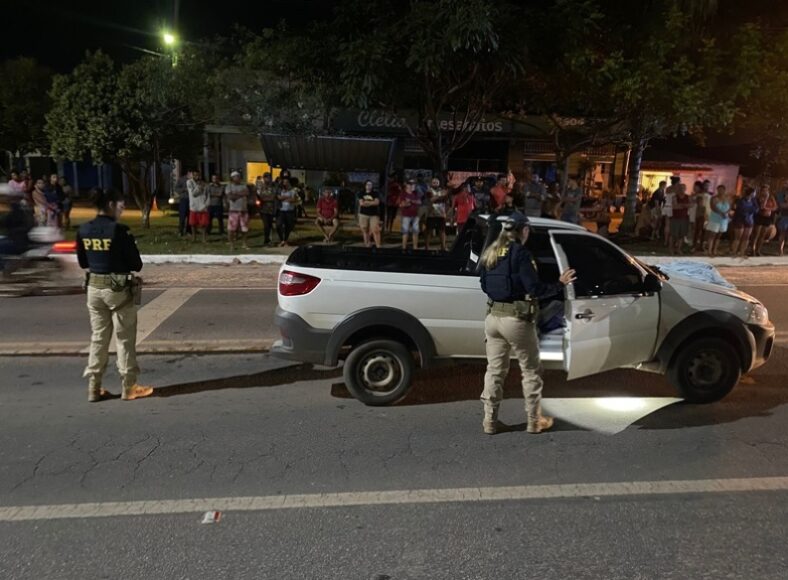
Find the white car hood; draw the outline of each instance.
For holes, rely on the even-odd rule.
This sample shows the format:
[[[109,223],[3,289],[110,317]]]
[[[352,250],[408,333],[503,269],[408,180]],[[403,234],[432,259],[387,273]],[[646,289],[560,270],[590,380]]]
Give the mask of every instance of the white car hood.
[[[712,292],[721,295],[746,301],[759,303],[759,301],[750,295],[734,288],[729,288],[719,285],[710,283],[687,277],[674,274],[669,274],[669,280],[663,283],[672,286],[680,295],[683,288]]]

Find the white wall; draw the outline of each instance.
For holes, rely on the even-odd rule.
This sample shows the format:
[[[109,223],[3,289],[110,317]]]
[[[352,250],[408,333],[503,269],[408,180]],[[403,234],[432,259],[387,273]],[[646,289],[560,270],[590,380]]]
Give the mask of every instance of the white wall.
[[[670,183],[669,177],[676,174],[681,178],[681,182],[687,185],[690,192],[694,182],[698,180],[702,181],[707,179],[711,182],[712,192],[720,184],[724,185],[729,192],[735,192],[739,174],[739,165],[719,165],[709,165],[707,170],[688,169],[666,170],[657,170],[645,169],[641,171],[640,180],[640,187],[645,187],[651,191],[656,189],[660,180],[665,180]]]

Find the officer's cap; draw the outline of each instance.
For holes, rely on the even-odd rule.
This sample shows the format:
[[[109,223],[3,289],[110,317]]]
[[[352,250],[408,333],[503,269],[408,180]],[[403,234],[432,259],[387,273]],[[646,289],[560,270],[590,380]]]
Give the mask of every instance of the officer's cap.
[[[527,217],[523,214],[518,212],[513,212],[504,222],[502,227],[506,230],[519,230],[529,225],[529,221]]]

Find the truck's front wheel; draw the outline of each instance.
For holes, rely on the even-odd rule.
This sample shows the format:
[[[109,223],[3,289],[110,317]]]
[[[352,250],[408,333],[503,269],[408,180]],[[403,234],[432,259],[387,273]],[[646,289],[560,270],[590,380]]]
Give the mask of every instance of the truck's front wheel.
[[[351,351],[344,363],[343,373],[346,386],[354,397],[365,404],[375,406],[391,404],[402,398],[410,388],[414,362],[413,356],[404,345],[399,342],[390,340],[373,340],[359,344]]]
[[[681,346],[680,351],[671,362],[667,372],[670,383],[677,389],[687,402],[698,403],[710,403],[721,399],[730,392],[740,379],[741,373],[741,364],[739,356],[735,348],[725,340],[718,338],[698,338]]]

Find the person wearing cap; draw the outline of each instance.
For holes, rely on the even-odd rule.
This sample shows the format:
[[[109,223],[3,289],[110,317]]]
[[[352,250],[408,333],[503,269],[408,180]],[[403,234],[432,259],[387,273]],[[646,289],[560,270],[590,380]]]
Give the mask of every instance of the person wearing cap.
[[[503,386],[508,373],[511,353],[517,358],[521,372],[528,433],[539,433],[550,428],[553,423],[552,418],[542,415],[540,406],[543,383],[540,373],[540,360],[536,321],[538,314],[538,303],[540,299],[563,294],[564,287],[575,280],[575,271],[570,269],[561,274],[557,283],[545,283],[540,280],[532,255],[525,247],[529,234],[529,219],[517,211],[508,217],[499,236],[481,255],[481,286],[488,298],[488,311],[485,321],[487,367],[481,399],[484,406],[483,432],[487,434],[494,434],[506,428],[498,419],[498,411],[503,395]]]
[[[88,402],[97,402],[113,396],[102,388],[103,375],[106,368],[111,337],[114,331],[117,347],[117,370],[122,379],[122,400],[132,400],[153,395],[153,387],[138,385],[136,381],[139,373],[136,356],[137,322],[137,308],[134,294],[135,278],[130,273],[142,270],[142,260],[133,236],[126,225],[117,223],[125,207],[122,195],[115,190],[94,188],[91,192],[91,198],[98,211],[96,218],[81,225],[76,238],[78,262],[81,268],[90,270],[87,277],[87,306],[92,330],[88,362],[83,374],[88,380]]]

